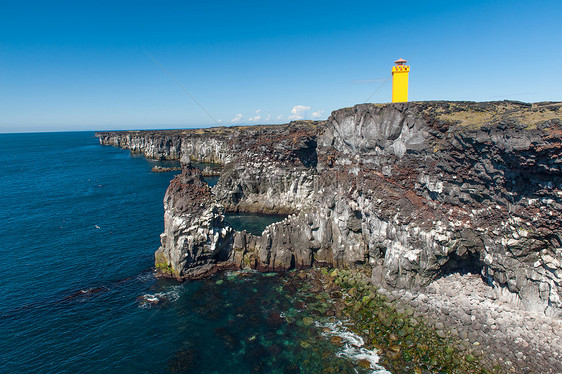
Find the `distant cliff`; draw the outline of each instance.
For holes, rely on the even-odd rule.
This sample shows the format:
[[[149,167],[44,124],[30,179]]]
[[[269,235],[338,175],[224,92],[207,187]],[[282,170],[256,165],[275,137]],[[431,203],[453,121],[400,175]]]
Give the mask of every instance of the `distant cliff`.
[[[236,127],[219,127],[202,129],[139,131],[121,131],[99,132],[95,133],[102,145],[111,145],[130,150],[134,154],[142,154],[149,159],[168,160],[180,160],[186,164],[192,161],[226,164],[240,157],[240,153],[252,151],[246,141],[265,136],[263,134],[276,133],[281,131],[281,135],[290,135],[316,127],[317,122],[309,121],[294,121],[285,127],[268,125]],[[253,151],[260,152],[259,145],[255,144]],[[250,157],[259,155],[246,155]]]
[[[155,263],[162,272],[178,278],[191,278],[229,267],[248,267],[264,270],[281,270],[325,264],[338,267],[349,267],[371,272],[373,282],[383,282],[394,287],[414,289],[425,286],[444,274],[459,271],[477,272],[490,284],[516,294],[527,308],[560,316],[562,312],[562,111],[560,103],[503,102],[427,102],[378,105],[364,104],[335,111],[326,122],[299,122],[286,125],[196,130],[97,133],[101,143],[119,146],[152,158],[209,161],[223,163],[223,172],[212,192],[198,195],[199,205],[169,203],[173,201],[193,200],[193,185],[198,178],[196,170],[187,169],[171,183],[166,199],[166,227]],[[258,237],[242,232],[235,232],[221,219],[223,210],[291,214],[284,221],[271,225]]]

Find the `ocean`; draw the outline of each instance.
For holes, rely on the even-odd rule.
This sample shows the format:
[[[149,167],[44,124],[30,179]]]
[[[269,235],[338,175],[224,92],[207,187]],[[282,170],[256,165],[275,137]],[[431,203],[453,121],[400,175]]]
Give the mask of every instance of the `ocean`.
[[[231,272],[200,281],[182,283],[154,277],[153,255],[159,244],[159,235],[163,230],[163,197],[173,173],[152,173],[150,168],[159,163],[114,147],[101,146],[91,132],[65,133],[0,134],[0,257],[2,264],[0,283],[0,373],[364,373],[378,371],[360,367],[350,351],[360,346],[357,339],[336,322],[309,315],[309,311],[325,309],[323,305],[313,308],[316,298],[306,292],[306,286],[296,292],[287,275]],[[360,357],[376,360],[374,353],[363,350]],[[338,345],[331,342],[330,334],[340,336]],[[296,306],[305,302],[308,306],[305,311]],[[254,223],[261,217],[245,217]]]

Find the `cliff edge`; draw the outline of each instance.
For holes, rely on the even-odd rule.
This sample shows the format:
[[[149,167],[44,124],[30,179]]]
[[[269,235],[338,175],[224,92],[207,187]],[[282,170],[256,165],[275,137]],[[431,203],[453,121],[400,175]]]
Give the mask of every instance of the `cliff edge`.
[[[371,281],[402,289],[419,289],[450,273],[469,272],[477,275],[500,292],[512,294],[525,308],[560,317],[562,313],[562,156],[562,111],[560,103],[526,103],[503,101],[482,103],[468,102],[419,102],[378,105],[363,104],[334,111],[326,122],[297,122],[286,125],[189,130],[97,133],[101,143],[120,146],[153,158],[218,162],[224,166],[220,179],[210,192],[200,185],[193,170],[187,169],[172,181],[165,197],[165,231],[156,258],[157,267],[164,274],[185,280],[226,267],[249,268],[275,271],[310,267],[318,264],[353,268],[371,274]],[[232,230],[222,219],[223,210],[289,214],[288,219],[269,226],[260,237]],[[196,203],[177,204],[186,199]]]

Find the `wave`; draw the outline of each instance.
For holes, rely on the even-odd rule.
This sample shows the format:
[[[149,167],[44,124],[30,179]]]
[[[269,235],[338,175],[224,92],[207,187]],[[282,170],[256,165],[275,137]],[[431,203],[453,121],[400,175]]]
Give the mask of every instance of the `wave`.
[[[146,309],[162,305],[170,302],[174,302],[178,300],[180,296],[181,285],[172,287],[170,291],[156,293],[152,294],[144,294],[138,298],[139,308]]]
[[[372,374],[390,374],[390,372],[380,365],[378,363],[380,359],[375,349],[371,350],[364,347],[365,343],[362,337],[350,331],[340,320],[336,322],[328,322],[326,323],[316,322],[316,326],[322,329],[322,335],[328,337],[336,336],[340,338],[343,344],[342,350],[337,353],[338,356],[347,358],[357,363],[361,361],[365,361],[368,362]]]

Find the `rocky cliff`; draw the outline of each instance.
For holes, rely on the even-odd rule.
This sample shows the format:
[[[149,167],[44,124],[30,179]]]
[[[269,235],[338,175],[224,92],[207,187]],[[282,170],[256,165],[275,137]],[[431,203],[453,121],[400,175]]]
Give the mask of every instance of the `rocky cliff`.
[[[285,125],[164,132],[119,132],[98,134],[101,143],[119,146],[151,157],[217,161],[224,164],[222,175],[212,192],[197,192],[198,204],[176,204],[204,187],[190,188],[193,171],[187,170],[172,182],[165,198],[166,215],[162,246],[157,253],[157,265],[162,272],[181,279],[224,267],[248,267],[264,270],[284,270],[321,264],[359,269],[372,274],[372,280],[399,288],[418,289],[451,272],[474,272],[496,289],[513,293],[526,308],[559,316],[562,312],[562,234],[560,229],[562,208],[562,111],[560,103],[530,103],[506,102],[485,103],[463,102],[428,102],[379,105],[364,104],[335,111],[325,123],[302,122]],[[235,232],[222,221],[223,210],[291,214],[284,221],[271,225],[258,237],[242,232]]]
[[[233,237],[233,229],[225,224],[223,219],[224,208],[214,201],[209,187],[203,179],[199,170],[195,168],[185,168],[182,173],[172,180],[164,198],[164,217],[165,231],[161,235],[161,241],[162,245],[155,254],[155,264],[158,270],[163,274],[180,279],[201,277],[215,272],[221,264],[228,259]]]

